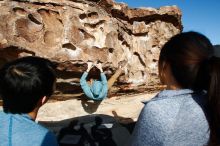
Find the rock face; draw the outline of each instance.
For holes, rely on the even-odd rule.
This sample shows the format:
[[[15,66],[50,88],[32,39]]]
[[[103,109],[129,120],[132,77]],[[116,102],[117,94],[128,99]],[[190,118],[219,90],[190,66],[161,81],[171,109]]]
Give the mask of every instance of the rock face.
[[[127,60],[128,62],[124,70],[124,74],[122,74],[118,81],[122,83],[129,83],[135,86],[143,84],[157,83],[157,62],[160,49],[167,40],[174,35],[182,31],[181,16],[181,11],[175,6],[160,7],[160,9],[148,8],[131,9],[126,4],[120,3],[116,3],[111,0],[27,0],[16,0],[12,1],[4,0],[0,2],[0,65],[6,62],[20,57],[32,55],[48,58],[57,64],[58,81],[61,85],[57,88],[65,87],[66,93],[69,88],[64,85],[69,85],[78,87],[79,79],[86,66],[84,65],[87,60],[95,61],[99,60],[103,62],[104,68],[108,77],[112,75],[117,68],[119,60]]]

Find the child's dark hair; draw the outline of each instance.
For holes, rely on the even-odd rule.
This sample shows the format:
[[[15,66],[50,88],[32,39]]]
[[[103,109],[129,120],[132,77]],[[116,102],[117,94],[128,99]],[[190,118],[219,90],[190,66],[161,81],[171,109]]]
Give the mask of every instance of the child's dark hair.
[[[46,96],[48,97],[52,95],[54,86],[56,79],[55,73],[53,69],[53,64],[49,60],[37,57],[24,57],[5,64],[0,70],[0,95],[3,100],[3,106],[4,112],[9,113],[17,113],[19,114],[24,113],[28,113],[34,110],[38,102],[42,97]]]
[[[93,67],[90,71],[88,75],[87,80],[94,79],[96,80],[100,80],[100,73],[101,73],[99,69],[97,67]]]
[[[186,88],[198,91],[199,90],[207,90],[207,96],[210,114],[211,113],[209,122],[210,128],[210,140],[209,145],[215,145],[217,142],[217,130],[220,126],[220,66],[220,59],[214,56],[214,50],[213,46],[207,37],[199,33],[195,32],[185,32],[177,35],[171,38],[163,47],[160,54],[159,61],[159,74],[163,73],[163,64],[166,63],[170,64],[172,74],[176,80],[182,88]]]

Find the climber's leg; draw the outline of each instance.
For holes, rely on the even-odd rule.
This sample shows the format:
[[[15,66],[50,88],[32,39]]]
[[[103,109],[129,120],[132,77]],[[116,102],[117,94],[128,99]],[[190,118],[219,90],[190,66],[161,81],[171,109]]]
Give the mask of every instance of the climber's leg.
[[[122,69],[127,63],[127,61],[125,60],[121,61],[120,60],[118,67],[118,69],[116,71],[108,81],[108,90],[109,92],[111,88],[115,82],[121,74],[122,73]]]
[[[113,85],[120,75],[122,71],[121,67],[120,69],[119,67],[116,71],[111,77],[108,81],[108,90],[110,90]]]

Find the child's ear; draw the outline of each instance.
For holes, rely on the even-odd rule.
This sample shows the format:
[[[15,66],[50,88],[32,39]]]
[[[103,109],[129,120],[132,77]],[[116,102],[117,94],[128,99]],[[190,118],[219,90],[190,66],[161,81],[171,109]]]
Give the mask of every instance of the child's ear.
[[[45,104],[48,100],[48,97],[47,96],[43,96],[41,100],[41,105]]]

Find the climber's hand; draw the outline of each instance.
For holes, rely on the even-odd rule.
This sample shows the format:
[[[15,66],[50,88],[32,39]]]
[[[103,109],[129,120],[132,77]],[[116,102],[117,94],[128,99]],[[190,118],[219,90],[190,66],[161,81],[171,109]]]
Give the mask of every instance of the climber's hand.
[[[102,65],[102,63],[98,63],[94,65],[101,71],[99,72],[103,72]]]
[[[87,66],[88,66],[86,71],[89,72],[93,66],[93,62],[89,61],[87,62]]]

